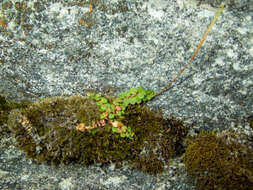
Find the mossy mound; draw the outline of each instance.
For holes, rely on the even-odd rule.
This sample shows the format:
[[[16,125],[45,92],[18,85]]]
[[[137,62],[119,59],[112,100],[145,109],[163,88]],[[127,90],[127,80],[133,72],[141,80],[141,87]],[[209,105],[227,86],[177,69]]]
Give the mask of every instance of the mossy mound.
[[[0,96],[0,126],[7,121],[9,111],[10,111],[9,105],[5,98],[6,97]]]
[[[140,105],[132,105],[127,107],[125,118],[121,121],[126,125],[131,126],[134,133],[133,139],[123,138],[117,133],[112,133],[111,126],[107,125],[100,128],[95,134],[88,131],[83,132],[77,129],[78,124],[83,122],[88,123],[92,121],[99,121],[100,114],[96,103],[91,99],[81,96],[73,96],[71,97],[56,97],[43,99],[33,103],[26,108],[18,109],[12,111],[9,116],[8,125],[10,129],[15,135],[19,147],[26,153],[27,157],[35,159],[40,162],[55,163],[64,163],[77,162],[85,165],[92,164],[97,162],[102,163],[119,162],[123,160],[132,160],[134,166],[150,173],[156,173],[161,172],[168,159],[177,155],[182,152],[181,140],[185,136],[187,131],[181,122],[174,119],[168,120],[163,119],[160,114],[152,112],[147,108]],[[147,156],[152,153],[152,158]],[[148,165],[143,168],[143,164]]]
[[[197,178],[198,185],[198,189],[205,189],[240,190],[248,190],[253,189],[253,150],[249,140],[245,137],[225,131],[218,135],[214,133],[208,132],[202,132],[197,136],[195,138],[191,139],[185,153],[184,159],[187,170],[189,174]]]
[[[9,102],[4,96],[0,95],[0,136],[4,135],[10,132],[7,126],[7,124],[8,116],[11,110],[13,109],[25,107],[30,103],[28,102],[18,102],[20,103]]]

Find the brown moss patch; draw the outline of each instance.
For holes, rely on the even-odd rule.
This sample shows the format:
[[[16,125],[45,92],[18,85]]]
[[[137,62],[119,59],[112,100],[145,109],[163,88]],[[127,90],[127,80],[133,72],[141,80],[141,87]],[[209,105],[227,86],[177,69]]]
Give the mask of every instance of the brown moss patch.
[[[123,138],[117,133],[112,133],[110,124],[102,127],[94,134],[88,131],[82,132],[76,129],[76,126],[81,123],[89,123],[100,118],[100,114],[97,106],[94,101],[82,96],[74,96],[70,97],[56,97],[43,99],[32,103],[29,107],[11,111],[8,122],[9,129],[14,133],[20,148],[26,153],[27,157],[33,158],[39,162],[56,163],[54,164],[76,162],[86,165],[98,162],[101,163],[121,162],[123,160],[132,160],[133,166],[150,173],[157,173],[162,171],[165,163],[166,165],[169,159],[182,153],[182,147],[180,143],[187,133],[187,129],[181,122],[174,119],[167,120],[162,118],[161,114],[150,111],[147,107],[139,105],[128,106],[126,112],[124,119],[122,121],[125,125],[130,126],[135,134],[133,139]]]
[[[199,135],[192,139],[187,148],[185,154],[184,158],[186,167],[189,174],[196,177],[198,182],[198,189],[239,189],[237,190],[246,189],[252,189],[253,185],[253,150],[251,146],[249,141],[244,137],[228,132],[224,132],[218,135],[214,133],[205,132],[201,132]]]
[[[0,136],[2,136],[8,134],[10,131],[7,126],[7,124],[8,116],[11,110],[24,107],[28,107],[26,106],[30,103],[28,102],[23,101],[21,102],[11,102],[7,100],[4,96],[0,95]]]

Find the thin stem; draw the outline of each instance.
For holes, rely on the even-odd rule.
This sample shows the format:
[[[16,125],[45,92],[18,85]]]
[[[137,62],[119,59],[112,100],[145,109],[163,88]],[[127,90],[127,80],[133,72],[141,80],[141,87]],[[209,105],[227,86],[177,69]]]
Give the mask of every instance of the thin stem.
[[[188,63],[185,64],[185,65],[177,75],[170,81],[168,85],[164,87],[161,91],[155,94],[153,98],[158,96],[162,94],[169,89],[172,85],[182,74],[190,65],[197,54],[199,50],[203,44],[207,37],[209,32],[210,32],[217,19],[220,15],[224,7],[224,4],[222,4],[216,14],[214,18],[204,34],[202,38],[202,39],[197,47]]]

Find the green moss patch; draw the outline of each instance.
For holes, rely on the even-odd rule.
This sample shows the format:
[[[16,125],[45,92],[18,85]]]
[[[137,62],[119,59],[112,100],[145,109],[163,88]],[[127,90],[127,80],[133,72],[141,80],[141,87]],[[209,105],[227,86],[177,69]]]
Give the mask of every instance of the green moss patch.
[[[18,109],[12,111],[9,116],[8,123],[9,128],[15,135],[19,146],[26,154],[28,158],[33,158],[39,162],[56,163],[54,164],[75,162],[87,165],[97,163],[109,163],[114,162],[118,163],[124,160],[131,160],[132,166],[147,172],[155,174],[161,172],[165,164],[167,164],[169,159],[178,155],[182,152],[182,147],[180,144],[187,131],[186,127],[179,121],[175,119],[166,120],[162,118],[161,114],[150,111],[148,108],[141,105],[128,105],[124,113],[124,117],[121,118],[121,122],[130,127],[134,133],[133,138],[122,138],[119,133],[112,133],[112,127],[109,123],[101,124],[101,113],[94,99],[81,96],[73,96],[71,97],[56,97],[39,100],[33,103],[26,108]],[[95,122],[97,129],[94,134],[87,126],[92,126]],[[80,126],[86,126],[85,130],[80,130]]]

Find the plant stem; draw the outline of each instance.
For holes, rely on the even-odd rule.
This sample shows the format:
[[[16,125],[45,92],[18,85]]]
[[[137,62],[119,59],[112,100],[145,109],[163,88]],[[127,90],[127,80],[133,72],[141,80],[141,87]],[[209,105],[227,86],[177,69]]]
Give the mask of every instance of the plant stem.
[[[182,74],[190,65],[197,54],[199,50],[203,44],[207,37],[209,32],[210,32],[217,19],[220,15],[224,7],[224,4],[222,4],[216,14],[214,18],[204,34],[202,38],[202,39],[197,47],[188,63],[185,64],[185,65],[177,75],[170,81],[168,85],[163,88],[160,92],[156,93],[152,99],[162,94],[169,89],[172,85]]]

